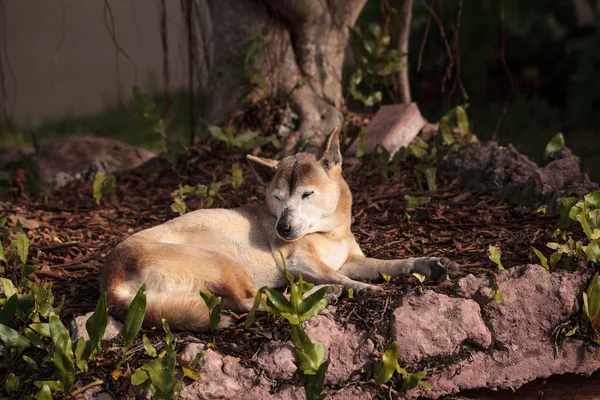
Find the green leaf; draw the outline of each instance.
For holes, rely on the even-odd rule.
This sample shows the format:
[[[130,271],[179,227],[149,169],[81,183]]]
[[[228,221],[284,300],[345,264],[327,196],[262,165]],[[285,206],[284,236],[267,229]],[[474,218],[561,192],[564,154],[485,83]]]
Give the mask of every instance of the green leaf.
[[[3,247],[0,241],[0,261],[2,261],[6,264],[8,264],[7,258],[6,258]]]
[[[173,212],[178,214],[179,216],[184,215],[187,211],[187,207],[185,201],[180,197],[175,197],[173,202],[170,207]]]
[[[139,369],[133,373],[131,377],[131,383],[134,385],[139,386],[150,378],[147,372],[148,371],[146,371],[142,369]]]
[[[291,328],[291,340],[295,347],[294,349],[294,353],[299,364],[299,368],[307,375],[315,375],[323,361],[324,353],[324,349],[322,344],[319,340],[315,345],[313,343],[300,325],[293,325]]]
[[[549,264],[551,268],[555,268],[555,267],[560,260],[562,256],[562,253],[557,251],[558,252],[554,252],[550,257],[550,261]]]
[[[501,262],[501,253],[502,255],[500,248],[496,246],[491,245],[488,247],[489,255],[489,259],[496,264],[500,270],[504,270],[504,268]]]
[[[39,369],[38,363],[33,359],[30,357],[26,355],[23,355],[22,358],[33,370],[38,371]]]
[[[11,372],[8,375],[5,382],[5,388],[8,393],[14,392],[18,391],[20,384],[20,380],[18,376]]]
[[[34,396],[36,400],[52,400],[52,396],[50,388],[46,383],[45,385],[43,385],[40,391]]]
[[[576,326],[573,328],[565,334],[565,337],[569,337],[573,335],[577,332],[579,327],[577,326]]]
[[[544,153],[544,160],[547,160],[549,154],[556,151],[560,150],[564,147],[565,143],[564,137],[562,133],[559,132],[550,140],[546,146]]]
[[[174,395],[180,383],[180,381],[174,377],[174,372],[176,360],[175,361],[176,354],[173,352],[167,352],[163,357],[157,358],[150,361],[142,366],[141,369],[145,371],[154,385],[164,395],[171,397]]]
[[[138,291],[131,304],[124,319],[124,324],[122,332],[125,349],[128,348],[132,344],[140,330],[143,323],[146,309],[146,303],[145,284],[143,284]]]
[[[543,206],[538,207],[536,211],[537,212],[545,215],[547,212],[547,206],[545,205],[541,205]]]
[[[348,296],[350,299],[354,299],[354,292],[353,288],[349,288],[348,291]]]
[[[156,350],[146,335],[143,335],[142,339],[144,348],[146,352],[147,355],[151,357],[157,357],[157,354]]]
[[[18,302],[18,294],[14,294],[7,299],[5,303],[2,310],[0,310],[0,324],[9,325],[12,321],[14,319],[17,308]]]
[[[455,138],[450,125],[450,120],[448,115],[446,115],[441,118],[439,125],[439,133],[441,136],[444,144],[449,146],[455,143]]]
[[[30,324],[29,327],[34,331],[43,336],[50,338],[51,336],[49,323],[35,323],[34,324]]]
[[[301,322],[307,321],[309,319],[317,315],[327,306],[328,302],[324,297],[330,287],[325,286],[309,296],[301,302],[299,307],[298,312],[301,317]]]
[[[174,336],[170,328],[166,319],[165,318],[161,318],[161,322],[162,324],[163,330],[165,333],[165,338],[167,346],[167,349],[171,349],[172,345],[174,341]]]
[[[548,264],[548,259],[544,256],[542,252],[535,248],[532,249],[540,261],[542,265],[545,269],[546,268],[549,272],[550,268]]]
[[[16,243],[16,247],[19,258],[24,265],[28,256],[30,243],[26,235],[24,234],[20,234],[17,236]]]
[[[241,187],[243,180],[243,171],[238,163],[234,163],[232,166],[231,171],[231,184],[235,191],[236,190],[240,188],[238,187]]]
[[[429,203],[431,199],[431,197],[427,196],[413,196],[405,195],[404,197],[407,203],[406,208],[413,208],[422,206]]]
[[[588,208],[593,209],[600,209],[600,191],[596,191],[591,193],[584,196],[584,200]]]
[[[3,324],[0,324],[0,339],[7,347],[12,348],[26,348],[30,347],[31,343],[25,336],[21,335],[15,330]]]
[[[366,154],[367,153],[367,149],[365,143],[366,134],[366,130],[363,126],[359,132],[358,139],[358,144],[355,156],[356,158],[360,158]]]
[[[50,331],[54,346],[54,350],[53,359],[56,370],[58,381],[61,382],[63,391],[67,393],[71,388],[74,381],[75,373],[74,357],[73,353],[72,344],[68,330],[64,326],[57,315],[54,314],[50,316]]]
[[[21,273],[21,285],[23,285],[29,275],[39,270],[39,267],[35,265],[30,264],[26,264],[22,266]]]
[[[384,353],[382,360],[375,366],[374,374],[373,378],[376,384],[380,385],[388,382],[391,378],[398,364],[398,345],[396,341],[393,341],[388,347]]]
[[[266,287],[263,287],[257,291],[252,309],[249,312],[244,325],[247,330],[255,321],[256,317],[255,313],[262,301],[262,296]]]
[[[75,349],[74,353],[76,361],[76,364],[79,370],[87,374],[89,368],[87,360],[91,351],[90,342],[85,340],[83,337],[80,337],[75,344]]]
[[[95,176],[93,184],[93,196],[96,201],[97,205],[100,205],[100,202],[102,198],[104,186],[104,183],[106,179],[106,175],[105,175],[104,171],[99,171]]]
[[[465,135],[465,139],[467,138],[469,139],[464,141],[467,143],[470,141],[471,130],[469,121],[468,116],[466,112],[466,107],[468,103],[465,107],[461,106],[455,107],[455,114],[456,118],[457,126],[461,132]]]
[[[325,381],[325,375],[329,365],[330,361],[329,360],[322,363],[319,367],[317,371],[314,375],[309,375],[307,380],[307,384],[305,390],[307,400],[321,400],[325,398],[325,394],[322,394],[324,381]]]
[[[186,366],[181,366],[182,370],[185,376],[195,381],[197,381],[201,379],[200,374],[191,368]]]
[[[9,298],[18,293],[18,291],[11,280],[4,278],[0,278],[0,282],[1,281],[3,286],[4,294],[7,298]]]
[[[402,387],[404,391],[408,391],[412,389],[418,385],[423,378],[427,375],[427,371],[422,371],[415,374],[409,374],[404,378]]]
[[[574,205],[577,204],[577,199],[573,197],[566,197],[561,200],[560,208],[559,212],[560,216],[560,221],[558,227],[562,229],[566,228],[573,225],[573,221],[569,216],[571,210]]]
[[[436,176],[436,168],[433,167],[423,168],[423,172],[425,176],[427,182],[428,188],[430,192],[434,193],[437,191]]]
[[[589,260],[593,262],[599,262],[600,260],[600,244],[597,240],[593,240],[587,245],[582,247],[585,254],[588,259]]]
[[[30,328],[25,328],[23,332],[23,334],[31,343],[34,347],[41,349],[46,350],[46,346],[44,342],[39,336],[39,335]]]
[[[273,289],[266,287],[264,291],[268,298],[278,311],[290,313],[295,313],[292,304],[279,292]]]
[[[600,287],[599,276],[596,272],[587,290],[584,294],[584,305],[587,305],[587,310],[586,314],[590,322],[594,320],[600,311]]]
[[[210,291],[206,290],[200,290],[200,295],[203,299],[209,309],[212,309],[217,306],[221,302],[221,298],[219,297],[214,296]]]
[[[101,349],[101,342],[105,332],[108,321],[107,314],[106,295],[104,292],[97,302],[95,310],[86,323],[86,330],[90,338],[90,346],[91,353],[89,356],[93,357],[99,353]]]

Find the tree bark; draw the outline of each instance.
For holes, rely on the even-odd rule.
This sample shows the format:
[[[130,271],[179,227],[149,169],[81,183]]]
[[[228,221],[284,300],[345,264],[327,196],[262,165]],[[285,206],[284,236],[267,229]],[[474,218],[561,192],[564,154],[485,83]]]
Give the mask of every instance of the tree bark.
[[[412,18],[413,0],[397,0],[399,19],[398,24],[393,33],[392,45],[405,55],[403,58],[406,67],[401,70],[398,75],[398,89],[400,96],[401,103],[408,103],[412,102],[411,91],[410,87],[408,63],[409,37]]]
[[[335,126],[341,126],[344,101],[342,93],[342,67],[347,44],[349,27],[353,26],[367,0],[200,0],[200,13],[203,19],[209,18],[209,28],[200,33],[201,51],[199,76],[206,120],[215,123],[222,122],[235,112],[253,102],[269,96],[286,96],[299,115],[301,121],[299,129],[286,142],[287,153],[293,151],[300,145],[306,145],[309,150],[318,148],[329,131]],[[251,61],[251,66],[243,65],[243,59],[248,50],[249,38],[257,37],[263,28],[268,29],[268,39],[264,48]],[[263,87],[249,83],[247,77],[239,72],[246,68],[252,68],[261,72],[267,83]]]

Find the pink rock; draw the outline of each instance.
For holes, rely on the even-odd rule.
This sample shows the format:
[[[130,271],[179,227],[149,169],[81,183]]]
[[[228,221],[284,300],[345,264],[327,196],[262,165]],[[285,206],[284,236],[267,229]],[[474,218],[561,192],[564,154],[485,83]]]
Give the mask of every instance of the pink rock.
[[[419,132],[424,126],[426,122],[422,116],[416,103],[407,103],[403,104],[383,105],[377,112],[366,128],[364,145],[367,151],[371,152],[380,144],[388,150],[392,155],[402,147],[406,147],[412,142]],[[358,137],[348,149],[346,155],[354,155],[358,149],[359,141]]]
[[[502,350],[496,350],[489,354],[482,352],[473,353],[469,358],[455,364],[438,374],[433,375],[429,381],[433,388],[433,391],[415,390],[410,392],[411,397],[415,398],[421,395],[435,398],[465,390],[478,388],[501,389],[515,389],[532,380],[558,374],[573,373],[588,375],[600,368],[600,349],[585,344],[579,340],[567,339],[562,345],[556,357],[550,335],[552,329],[578,309],[581,293],[589,274],[560,272],[550,273],[537,264],[508,269],[498,274],[500,291],[504,297],[503,303],[489,302],[484,308],[488,323],[493,331],[496,341],[502,346]],[[489,293],[489,286],[479,288],[481,294]]]
[[[286,343],[277,341],[267,343],[264,348],[259,354],[257,358],[258,365],[267,373],[270,378],[275,379],[281,379],[288,380],[292,378],[297,369],[295,362],[295,357],[293,353],[293,346],[290,342]]]
[[[86,325],[87,321],[91,316],[93,312],[88,313],[77,317],[72,320],[71,325],[71,337],[73,341],[75,341],[82,337],[86,340],[89,340],[89,336],[86,329]],[[123,327],[122,323],[116,320],[111,316],[109,315],[107,319],[107,326],[102,340],[110,340],[116,338],[121,332]]]
[[[468,299],[456,298],[426,290],[422,295],[412,294],[402,301],[402,305],[393,312],[391,329],[393,339],[398,342],[400,353],[399,357],[401,364],[409,364],[423,358],[437,356],[451,356],[463,342],[467,340],[476,343],[482,347],[488,347],[493,340],[490,332],[482,319],[480,307],[475,301]]]
[[[324,346],[325,352],[325,359],[329,358],[331,361],[326,376],[326,382],[334,384],[339,384],[347,380],[353,372],[359,370],[372,361],[372,355],[375,347],[367,332],[357,330],[355,326],[351,325],[345,328],[333,321],[321,315],[307,322],[304,327],[306,332],[313,342],[321,340]]]

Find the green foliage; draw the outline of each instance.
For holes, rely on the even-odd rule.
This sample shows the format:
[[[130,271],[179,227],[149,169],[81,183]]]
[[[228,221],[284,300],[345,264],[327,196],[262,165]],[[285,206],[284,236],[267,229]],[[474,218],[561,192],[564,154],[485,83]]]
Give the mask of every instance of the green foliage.
[[[291,325],[291,340],[294,345],[294,352],[299,368],[307,378],[307,384],[305,390],[307,399],[321,400],[325,397],[322,393],[324,378],[329,362],[324,362],[324,348],[322,342],[313,343],[302,327],[302,323],[317,315],[326,307],[328,302],[324,297],[329,287],[325,286],[303,299],[304,294],[312,289],[315,285],[304,282],[301,272],[296,283],[294,278],[288,271],[283,253],[279,251],[285,275],[290,285],[290,300],[286,299],[281,293],[267,287],[262,287],[256,295],[253,307],[249,313],[245,325],[247,329],[255,320],[255,313],[260,305],[276,316],[283,316]],[[267,296],[263,301],[263,294]]]
[[[116,191],[115,177],[111,175],[112,176],[107,176],[103,171],[99,171],[95,176],[93,187],[93,196],[99,206],[103,196],[108,195],[114,198]]]
[[[534,253],[535,253],[543,267],[547,269],[548,271],[550,270],[550,266],[549,266],[547,257],[545,257],[543,253],[537,249],[535,248],[533,248]]]
[[[132,88],[134,110],[141,121],[151,128],[152,132],[158,134],[163,140],[166,153],[166,158],[172,165],[176,165],[184,152],[185,149],[183,145],[171,132],[172,119],[172,115],[164,117],[160,115],[159,110],[155,101],[141,92],[137,86]]]
[[[20,378],[13,373],[12,372],[8,374],[8,375],[5,382],[5,388],[8,393],[17,392],[19,388],[20,384]]]
[[[403,147],[398,150],[392,157],[389,151],[382,145],[378,145],[376,149],[377,151],[379,168],[384,182],[388,182],[390,175],[390,171],[395,174],[399,170],[398,166],[400,162],[404,160],[406,153],[406,149]]]
[[[413,374],[409,373],[398,364],[398,345],[396,341],[393,341],[388,347],[384,353],[382,359],[375,367],[373,377],[374,382],[378,385],[382,385],[385,384],[392,379],[394,372],[398,372],[403,377],[402,386],[402,390],[406,392],[412,389],[418,385],[421,385],[430,391],[431,387],[427,382],[423,380],[426,376],[427,372],[423,371]]]
[[[355,158],[361,158],[367,153],[366,144],[365,146],[366,131],[365,127],[362,127],[359,133],[358,140],[358,144],[355,156],[357,157]]]
[[[382,98],[381,87],[390,85],[395,79],[394,75],[407,66],[403,60],[406,55],[390,46],[391,36],[381,25],[372,24],[363,32],[358,29],[350,29],[350,40],[358,68],[350,77],[349,94],[369,108],[381,102]],[[364,82],[370,90],[368,94],[359,86]],[[392,13],[397,14],[393,8]]]
[[[214,182],[207,186],[202,184],[198,184],[194,186],[186,185],[180,185],[179,188],[172,193],[173,201],[171,205],[171,211],[180,215],[184,215],[187,211],[187,206],[185,202],[186,198],[191,195],[203,199],[203,207],[210,208],[216,201],[222,204],[225,202],[224,198],[218,193],[223,183],[221,182]]]
[[[239,134],[236,134],[235,128],[223,128],[213,125],[209,125],[208,128],[211,137],[216,140],[225,144],[227,151],[231,151],[233,149],[238,149],[244,152],[248,152],[258,147],[261,147],[267,144],[274,142],[275,136],[267,137],[260,136],[260,132],[256,131],[250,131]]]
[[[221,310],[221,297],[217,297],[215,296],[207,290],[200,291],[200,295],[206,304],[209,310],[210,322],[210,330],[214,331],[219,323],[221,318],[220,316]]]
[[[157,357],[157,352],[156,350],[146,335],[143,335],[142,339],[143,341],[143,345],[147,355],[151,357]]]
[[[565,141],[564,137],[562,133],[557,133],[548,143],[545,148],[544,155],[544,161],[546,161],[550,153],[561,150],[565,145]]]
[[[127,351],[137,336],[141,328],[145,316],[146,306],[146,296],[145,291],[146,289],[145,284],[143,284],[132,301],[125,317],[122,332],[124,345],[123,352],[123,360]]]
[[[181,380],[176,378],[175,374],[177,363],[177,355],[174,349],[175,347],[174,336],[171,331],[166,320],[163,318],[162,323],[166,336],[166,348],[163,354],[156,358],[151,359],[134,372],[131,377],[131,383],[141,388],[154,399],[171,399],[175,397],[182,384]],[[144,342],[144,346],[146,350],[152,357],[156,357],[156,352],[153,347],[146,338]]]
[[[415,196],[405,195],[404,197],[406,201],[406,208],[414,208],[422,206],[427,204],[431,201],[431,197],[429,196]]]
[[[468,107],[468,104],[463,104],[455,107],[446,113],[440,120],[438,131],[438,136],[442,142],[443,145],[451,148],[451,150],[457,150],[462,146],[468,144],[472,139],[473,135],[471,129],[469,120],[466,111]],[[460,137],[457,140],[455,136]]]
[[[243,171],[239,164],[238,163],[234,163],[233,165],[232,163],[231,174],[231,184],[233,188],[233,189],[237,191],[241,186],[243,182]]]
[[[584,314],[589,322],[592,323],[596,319],[600,312],[600,283],[598,273],[596,273],[593,278],[588,287],[586,292],[583,293],[583,310]]]
[[[500,270],[503,270],[504,268],[501,261],[501,254],[502,254],[501,250],[498,246],[490,245],[489,245],[488,249],[489,255],[489,259],[497,265]]]
[[[384,353],[382,359],[375,367],[374,374],[373,378],[376,384],[379,385],[386,383],[391,379],[395,371],[398,364],[398,345],[396,341],[393,341],[388,347]]]

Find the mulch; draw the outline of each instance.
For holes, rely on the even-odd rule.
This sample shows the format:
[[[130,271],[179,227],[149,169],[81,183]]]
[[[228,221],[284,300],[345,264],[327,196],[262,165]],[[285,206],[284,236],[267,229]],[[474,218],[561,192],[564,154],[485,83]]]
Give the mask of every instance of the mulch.
[[[92,196],[92,182],[73,183],[48,196],[16,195],[0,203],[0,212],[30,220],[39,226],[26,232],[31,242],[30,262],[40,266],[33,279],[52,282],[55,295],[66,297],[62,315],[68,322],[73,316],[92,311],[100,294],[99,275],[104,259],[111,249],[131,234],[178,216],[171,211],[172,193],[181,184],[209,184],[215,181],[229,182],[231,165],[238,162],[244,173],[243,184],[237,191],[225,183],[219,192],[225,200],[212,206],[233,207],[262,201],[264,190],[247,165],[243,154],[230,153],[211,141],[188,151],[181,165],[176,170],[158,161],[138,169],[116,175],[117,194],[113,199],[104,199],[99,206]],[[529,207],[510,204],[491,193],[473,193],[466,191],[459,181],[439,171],[437,193],[429,193],[418,186],[414,171],[415,160],[409,159],[401,163],[387,183],[383,179],[375,159],[367,156],[360,160],[348,160],[344,173],[354,195],[352,230],[367,256],[382,258],[397,258],[427,256],[446,256],[459,263],[463,274],[471,273],[481,275],[497,271],[497,267],[487,256],[488,245],[498,245],[502,250],[502,262],[506,268],[537,262],[532,245],[549,255],[545,245],[558,223],[558,218],[544,215]],[[338,303],[339,319],[345,323],[351,322],[372,329],[403,295],[419,286],[415,278],[393,278],[389,284],[383,283],[388,293],[367,298],[344,299]],[[203,334],[194,337],[210,342],[221,351],[249,360],[256,351],[270,337],[256,333],[258,328],[245,333],[240,327],[217,335]],[[275,320],[263,318],[259,320],[260,329],[270,330],[277,338],[286,339],[287,332]],[[431,196],[431,202],[416,209],[407,210],[405,196]],[[188,210],[203,207],[203,200],[191,197],[187,201]],[[453,283],[446,282],[437,286],[435,290],[451,291]],[[11,277],[19,277],[19,270],[8,268],[6,274]]]

